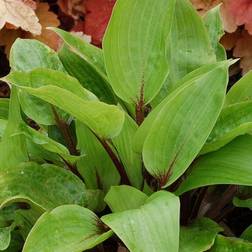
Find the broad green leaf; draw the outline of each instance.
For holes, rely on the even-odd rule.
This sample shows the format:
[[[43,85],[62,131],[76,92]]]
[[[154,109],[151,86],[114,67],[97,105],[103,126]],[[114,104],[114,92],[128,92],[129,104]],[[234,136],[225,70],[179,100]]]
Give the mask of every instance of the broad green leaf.
[[[177,82],[177,87],[181,87],[174,92],[173,92],[169,95],[150,112],[138,129],[135,135],[135,137],[133,147],[135,151],[141,153],[142,151],[144,142],[150,130],[152,125],[156,118],[158,114],[161,110],[171,98],[177,95],[180,91],[182,89],[187,85],[189,85],[194,82],[201,80],[204,81],[205,76],[211,71],[217,67],[218,67],[220,63],[216,63],[212,64],[208,64],[201,67],[191,72]]]
[[[127,210],[135,209],[140,207],[144,204],[147,199],[147,195],[133,187],[125,185],[120,185],[122,186],[115,186],[111,187],[104,200],[113,212],[121,212]]]
[[[95,100],[89,101],[85,100],[73,93],[65,89],[52,85],[48,85],[37,88],[26,87],[22,86],[17,86],[22,90],[43,100],[54,105],[68,113],[85,124],[94,132],[100,137],[105,139],[114,137],[119,134],[122,128],[124,120],[124,113],[117,107],[113,105],[108,105],[104,103]]]
[[[252,136],[248,135],[244,135],[237,138],[227,145],[217,151],[201,156],[193,163],[186,179],[181,185],[176,192],[176,194],[181,194],[192,189],[200,187],[209,185],[224,184],[232,184],[239,185],[252,186],[252,171],[251,167],[252,157],[251,153],[252,145]]]
[[[180,232],[180,237],[179,252],[202,252],[206,251],[211,248],[218,233],[223,230],[219,225],[210,219],[206,218],[202,218],[195,221],[189,226],[185,227],[181,227]]]
[[[106,72],[104,64],[103,54],[101,49],[91,44],[90,44],[79,37],[63,30],[59,29],[60,28],[50,27],[52,28],[48,28],[53,31],[59,35],[63,40],[70,48],[71,50],[77,54],[86,61],[87,65],[88,64],[96,71],[105,79],[106,79]]]
[[[94,93],[100,100],[112,104],[116,104],[116,99],[110,86],[107,80],[102,77],[97,71],[97,70],[92,67],[87,61],[74,52],[67,46],[63,46],[59,52],[59,57],[68,73],[78,79],[82,86]]]
[[[103,42],[103,47],[105,63],[107,72],[112,88],[119,97],[126,102],[132,104],[137,104],[138,102],[149,103],[156,95],[162,86],[169,72],[169,63],[166,56],[166,47],[172,23],[175,0],[161,0],[157,1],[147,0],[118,0],[114,8]]]
[[[133,148],[133,146],[134,136],[138,128],[137,124],[135,122],[131,117],[126,114],[125,115],[125,119],[123,127],[119,135],[115,137],[112,141],[123,165],[131,183],[134,187],[140,188],[143,184],[142,165],[142,159],[140,154],[135,152]]]
[[[74,78],[62,72],[54,70],[48,69],[36,69],[26,73],[24,72],[12,72],[4,78],[5,80],[13,85],[35,88],[51,85],[63,88],[86,100],[96,100],[95,96],[87,90],[82,87],[78,81]],[[19,99],[22,109],[26,115],[36,121],[37,123],[46,125],[55,124],[55,116],[52,110],[52,106],[44,101],[36,97],[29,95],[26,91],[21,89],[19,92]],[[57,111],[61,117],[66,116],[61,111]]]
[[[17,39],[12,46],[10,53],[10,65],[12,70],[17,71],[30,71],[36,68],[48,68],[57,70],[64,71],[63,66],[56,53],[46,45],[42,43],[37,40],[27,39]]]
[[[214,50],[218,61],[225,60],[227,59],[225,48],[219,43],[219,41],[224,34],[224,29],[220,13],[220,5],[217,6],[209,10],[204,17],[204,23],[207,29],[211,42],[212,47]]]
[[[3,251],[8,248],[11,240],[11,236],[12,226],[7,226],[9,227],[0,227],[0,251]]]
[[[196,69],[206,64],[214,63],[216,59],[214,51],[211,45],[211,42],[203,21],[194,8],[191,3],[187,0],[177,0],[174,13],[174,18],[172,26],[170,38],[170,43],[166,46],[168,46],[168,57],[171,62],[170,71],[169,77],[165,84],[166,90],[166,95],[172,91],[177,88],[176,82],[187,74]]]
[[[225,107],[222,111],[217,121],[202,150],[201,149],[201,154],[205,154],[205,153],[217,150],[231,141],[238,136],[241,135],[252,132],[252,101],[247,101],[249,102],[236,103],[232,105]]]
[[[104,223],[109,226],[124,243],[131,252],[137,252],[141,251],[148,252],[156,252],[167,251],[168,248],[170,252],[177,252],[179,248],[179,199],[171,193],[164,191],[159,191],[149,197],[144,205],[137,209],[120,212],[107,215],[101,218]]]
[[[79,204],[87,207],[87,199],[85,186],[80,179],[67,170],[51,165],[40,165],[30,162],[32,163],[24,163],[11,167],[11,169],[6,169],[1,166],[0,173],[1,182],[0,185],[0,206],[1,208],[13,202],[29,202],[43,210],[47,210],[63,204]]]
[[[252,251],[252,243],[250,243],[241,239],[240,239],[233,237],[225,237],[221,235],[218,235],[215,241],[214,246],[208,251],[211,252],[247,252]]]
[[[49,212],[47,212],[41,216],[32,229],[24,245],[23,252],[78,252],[87,250],[101,243],[112,235],[111,231],[106,231],[99,219],[94,213],[87,209],[76,205],[65,205],[56,208]]]
[[[226,97],[226,100],[225,105],[227,106],[233,104],[251,100],[252,98],[252,71],[243,76],[234,86],[233,84],[232,88],[229,91]]]
[[[76,121],[76,133],[78,142],[77,145],[80,150],[81,154],[85,156],[78,161],[77,166],[79,171],[82,175],[88,188],[99,188],[107,192],[111,186],[119,184],[120,180],[120,176],[115,167],[112,161],[103,147],[97,138],[85,125],[78,121]]]
[[[246,240],[250,242],[252,242],[252,225],[251,225],[247,227],[243,232],[240,237],[242,239]]]
[[[190,82],[171,96],[156,117],[150,129],[143,146],[143,160],[146,168],[150,174],[159,179],[160,185],[164,187],[169,185],[175,181],[179,176],[183,174],[197,155],[202,147],[215,124],[221,110],[224,101],[228,76],[227,69],[229,64],[225,61],[220,63],[208,73],[199,78]]]
[[[8,118],[9,104],[9,99],[7,98],[0,98],[0,119],[6,119]]]

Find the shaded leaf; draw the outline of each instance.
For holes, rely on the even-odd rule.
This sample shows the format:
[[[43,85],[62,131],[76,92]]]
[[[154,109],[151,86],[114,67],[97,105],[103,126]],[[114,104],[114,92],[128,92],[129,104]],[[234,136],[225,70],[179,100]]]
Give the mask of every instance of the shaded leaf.
[[[252,186],[251,154],[252,144],[252,136],[248,135],[244,136],[240,136],[227,145],[217,151],[204,155],[200,157],[193,163],[190,171],[186,179],[180,186],[176,192],[176,194],[181,194],[192,189],[200,187],[209,185],[222,184],[228,184],[241,185]]]
[[[0,227],[0,251],[2,251],[8,248],[11,240],[11,235],[12,227],[10,226],[8,227]]]
[[[240,237],[241,238],[250,242],[252,242],[252,225],[251,225],[247,227],[243,232]]]
[[[174,252],[178,251],[179,241],[179,199],[172,194],[164,191],[160,191],[149,197],[144,205],[137,209],[120,212],[107,215],[101,218],[104,223],[109,226],[124,243],[130,251],[135,252],[139,251],[154,252],[167,251],[168,247],[170,252]]]
[[[119,135],[114,138],[113,138],[112,142],[118,154],[127,174],[131,183],[134,187],[140,188],[143,184],[142,165],[142,159],[140,154],[135,152],[133,148],[133,142],[134,136],[138,128],[137,124],[136,123],[131,117],[126,114],[125,113],[125,118],[123,126],[121,131]]]
[[[122,186],[115,186],[111,187],[104,200],[110,208],[112,212],[121,212],[127,210],[135,209],[140,207],[144,204],[147,199],[147,195],[133,187],[125,185],[120,185]]]
[[[108,103],[115,104],[116,100],[114,95],[108,82],[100,75],[97,72],[91,65],[76,53],[75,53],[70,49],[66,46],[63,46],[59,52],[59,56],[64,66],[68,73],[78,79],[82,85],[82,86],[86,88],[95,94],[100,100]]]
[[[24,245],[23,252],[50,252],[54,251],[71,252],[77,252],[89,249],[93,247],[107,239],[113,234],[110,230],[106,232],[97,216],[89,210],[76,205],[66,205],[55,208],[51,212],[46,213],[41,216],[32,229]]]
[[[77,166],[79,171],[82,175],[88,188],[99,188],[107,192],[111,186],[119,184],[120,180],[120,176],[115,167],[112,161],[103,147],[99,141],[96,137],[82,122],[76,121],[76,133],[78,141],[77,145],[81,152],[84,156],[78,161]]]
[[[130,0],[126,1],[122,0],[118,0],[115,6],[107,29],[104,37],[103,44],[104,57],[108,76],[112,87],[116,94],[124,101],[131,104],[136,104],[140,101],[145,104],[149,103],[155,96],[158,92],[163,84],[169,72],[169,64],[166,55],[166,45],[172,24],[172,20],[175,1],[173,0],[168,1],[162,0],[153,2],[152,0],[142,0],[138,1]]]

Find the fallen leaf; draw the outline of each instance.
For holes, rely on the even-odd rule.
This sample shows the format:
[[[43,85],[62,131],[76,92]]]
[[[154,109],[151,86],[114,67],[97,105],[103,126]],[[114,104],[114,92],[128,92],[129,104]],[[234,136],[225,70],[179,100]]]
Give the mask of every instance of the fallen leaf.
[[[39,3],[36,10],[36,14],[38,17],[41,24],[42,28],[41,34],[37,36],[33,36],[32,34],[28,34],[28,33],[23,37],[28,38],[34,38],[46,44],[52,48],[52,49],[57,50],[59,45],[59,41],[60,41],[58,37],[55,33],[51,31],[46,29],[48,27],[55,27],[59,26],[60,23],[56,16],[53,12],[49,11],[49,7],[48,3]]]
[[[82,17],[84,17],[85,9],[83,1],[85,0],[58,0],[57,3],[59,6],[62,12],[63,12],[68,15],[72,17],[76,20],[78,20]]]
[[[6,25],[4,24],[8,24],[12,25],[12,28],[17,28],[19,27],[26,31],[28,31],[36,35],[42,34],[41,33],[41,25],[39,24],[39,20],[35,13],[34,9],[31,6],[31,0],[29,4],[29,5],[20,0],[1,0],[0,3],[0,29],[1,29]]]

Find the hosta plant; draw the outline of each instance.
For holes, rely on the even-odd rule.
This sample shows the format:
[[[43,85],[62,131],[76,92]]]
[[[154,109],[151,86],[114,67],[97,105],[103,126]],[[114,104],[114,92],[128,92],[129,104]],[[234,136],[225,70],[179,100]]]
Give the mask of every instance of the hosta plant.
[[[10,85],[11,99],[0,99],[0,251],[47,252],[112,251],[155,252],[252,251],[252,227],[248,221],[238,232],[230,225],[227,216],[239,208],[252,208],[252,76],[250,72],[230,88],[228,74],[228,68],[235,63],[232,59],[227,60],[225,51],[219,43],[222,32],[222,25],[219,15],[219,7],[211,10],[201,19],[187,0],[117,0],[103,42],[103,48],[99,49],[71,34],[59,29],[52,29],[64,41],[61,49],[56,53],[38,41],[17,39],[13,46],[10,55],[11,72],[2,79]]]

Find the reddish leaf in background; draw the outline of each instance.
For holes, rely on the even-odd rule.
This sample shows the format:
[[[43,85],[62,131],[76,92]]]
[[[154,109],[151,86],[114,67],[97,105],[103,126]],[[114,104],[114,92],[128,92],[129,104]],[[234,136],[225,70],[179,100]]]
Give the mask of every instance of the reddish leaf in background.
[[[105,31],[109,20],[111,15],[112,10],[116,0],[85,0],[84,5],[85,3],[86,17],[85,15],[84,30],[85,34],[90,35],[91,35],[92,39],[92,43],[98,46],[101,46],[101,42]]]
[[[237,26],[245,25],[245,29],[252,35],[252,1],[250,0],[224,0],[222,11],[225,30],[229,32],[234,32],[237,28]]]

